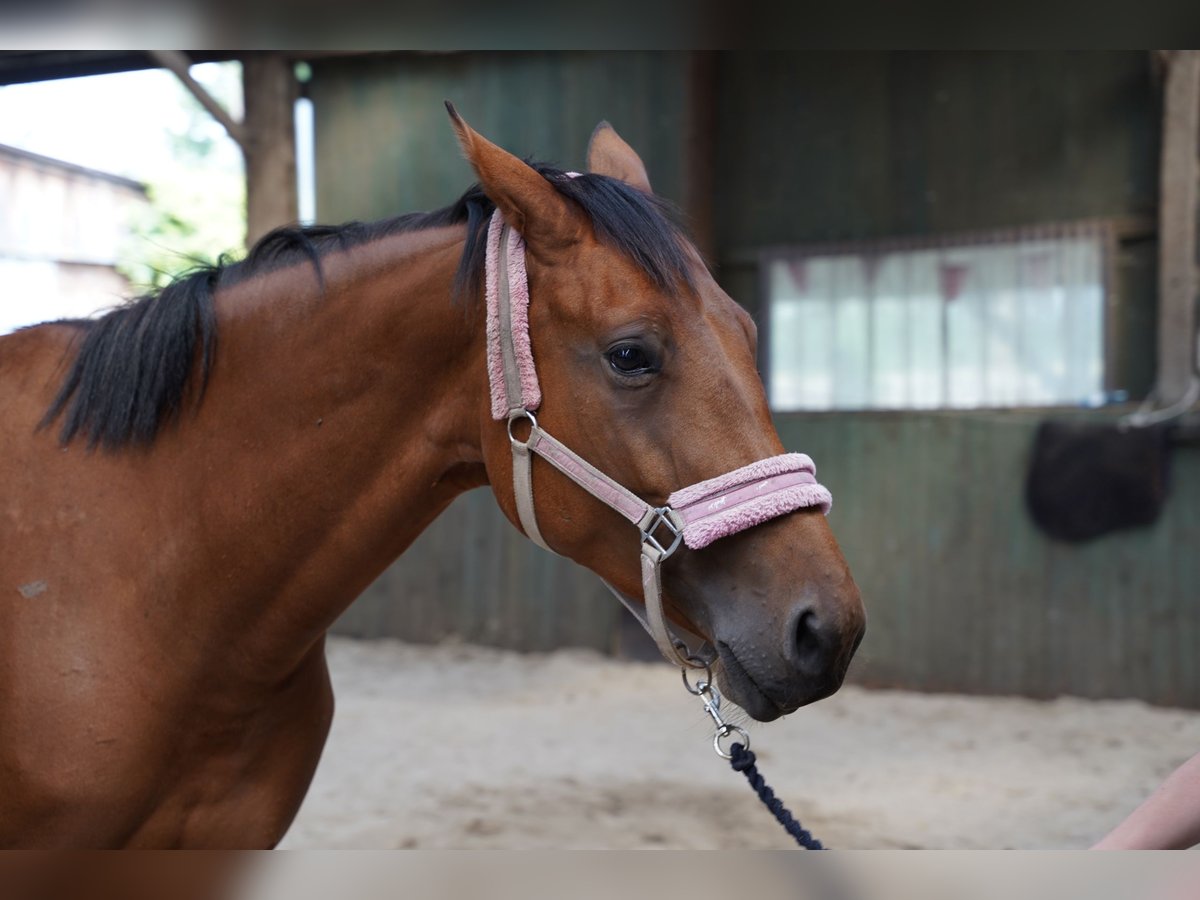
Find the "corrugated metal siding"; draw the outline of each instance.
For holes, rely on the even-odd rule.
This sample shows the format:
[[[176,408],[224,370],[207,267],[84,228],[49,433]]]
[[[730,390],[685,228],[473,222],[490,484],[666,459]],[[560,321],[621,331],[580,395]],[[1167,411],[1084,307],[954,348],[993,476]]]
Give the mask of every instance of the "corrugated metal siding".
[[[1145,51],[1064,53],[1056,52],[998,52],[730,53],[720,56],[719,103],[720,141],[717,154],[718,244],[725,250],[785,243],[935,234],[1128,214],[1152,214],[1156,210],[1159,100]]]
[[[477,490],[460,497],[355,603],[337,623],[337,632],[365,637],[394,636],[430,643],[450,638],[529,651],[581,645],[610,653],[618,647],[620,605],[606,591],[596,576],[570,562],[534,547],[506,521],[488,490]]]
[[[1138,697],[1166,704],[1200,707],[1200,552],[1200,448],[1174,450],[1170,499],[1158,524],[1075,547],[1050,541],[1035,528],[1024,507],[1023,485],[1038,414],[1030,413],[861,413],[778,416],[777,423],[786,447],[811,454],[836,500],[830,520],[870,611],[868,633],[851,672],[853,680],[869,684],[923,689],[1047,696]],[[504,520],[488,490],[461,497],[353,606],[337,625],[341,633],[432,641],[453,638],[530,650],[569,645],[612,651],[622,639],[621,609],[591,573],[533,547]]]
[[[871,625],[852,677],[872,683],[922,688],[1047,695],[1130,696],[1200,707],[1200,552],[1200,459],[1195,449],[1176,450],[1172,497],[1159,525],[1076,548],[1051,543],[1034,530],[1023,509],[1022,486],[1037,413],[782,416],[778,422],[787,447],[812,453],[836,499],[832,523],[867,599]],[[1057,220],[1153,212],[1157,146],[1155,89],[1143,54],[864,54],[848,56],[797,54],[721,54],[718,65],[717,231],[722,280],[741,301],[753,304],[754,273],[743,252],[793,242],[1018,226]],[[687,61],[683,54],[475,53],[323,62],[316,66],[318,209],[322,220],[376,217],[446,204],[471,181],[440,105],[450,97],[474,125],[507,148],[578,166],[594,122],[608,117],[643,154],[659,191],[680,199]],[[610,650],[621,632],[619,610],[591,575],[531,547],[503,520],[486,490],[463,497],[349,611],[338,627],[351,633],[435,640],[448,636],[531,649],[574,643]],[[1153,241],[1121,249],[1120,369],[1129,388],[1153,370]]]
[[[442,101],[450,99],[475,130],[511,152],[572,168],[583,166],[588,138],[600,120],[609,120],[641,153],[658,193],[679,203],[683,188],[682,156],[685,124],[688,56],[684,53],[641,52],[499,53],[415,54],[315,64],[311,92],[315,109],[317,210],[319,220],[371,219],[444,206],[458,197],[475,179],[458,146]]]
[[[846,53],[723,53],[719,59],[717,174],[715,184],[716,238],[723,282],[739,300],[754,310],[754,256],[762,247],[816,242],[939,235],[1093,218],[1152,218],[1157,204],[1160,100],[1146,52],[896,52]],[[1108,385],[1142,395],[1149,387],[1154,371],[1155,243],[1144,233],[1137,240],[1118,245],[1115,266],[1120,292],[1114,299],[1111,320],[1122,330],[1112,354]]]
[[[1161,520],[1152,528],[1119,533],[1079,547],[1047,540],[1033,525],[1024,507],[1024,480],[1037,417],[1034,413],[868,414],[787,415],[777,421],[786,446],[812,454],[836,501],[830,521],[865,597],[870,617],[868,633],[854,667],[855,678],[866,683],[944,690],[1052,696],[1061,692],[1096,697],[1143,697],[1162,703],[1200,706],[1200,674],[1195,659],[1200,640],[1200,520],[1200,450],[1186,447],[1174,450],[1170,499]]]

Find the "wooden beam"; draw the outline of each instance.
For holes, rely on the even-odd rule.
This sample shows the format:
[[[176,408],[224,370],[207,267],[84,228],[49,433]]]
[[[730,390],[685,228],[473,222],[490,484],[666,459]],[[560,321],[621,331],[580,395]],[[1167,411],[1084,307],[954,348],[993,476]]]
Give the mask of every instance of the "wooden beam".
[[[1197,222],[1200,188],[1200,50],[1168,51],[1161,155],[1159,222],[1159,300],[1158,363],[1155,400],[1159,407],[1174,405],[1188,394],[1196,377],[1196,355],[1197,332],[1196,302],[1200,284],[1197,277]]]
[[[294,74],[293,63],[288,54],[274,51],[260,51],[242,55],[245,109],[243,149],[246,163],[247,195],[247,244],[252,245],[273,228],[297,222],[298,214],[294,111],[299,89]]]
[[[206,89],[190,75],[191,59],[182,51],[160,50],[147,51],[151,57],[163,67],[173,72],[176,76],[210,114],[224,127],[227,133],[245,150],[245,134],[242,124],[234,119],[224,107],[212,97]]]

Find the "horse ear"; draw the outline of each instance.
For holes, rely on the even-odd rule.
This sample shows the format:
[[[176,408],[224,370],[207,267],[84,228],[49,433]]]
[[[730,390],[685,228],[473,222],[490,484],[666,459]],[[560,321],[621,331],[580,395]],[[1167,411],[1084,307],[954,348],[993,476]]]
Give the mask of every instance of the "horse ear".
[[[590,172],[616,178],[647,193],[653,193],[645,167],[639,156],[619,135],[607,121],[601,121],[594,131],[590,139],[587,155],[587,164]]]
[[[527,163],[492,143],[472,129],[462,118],[450,102],[446,101],[446,107],[465,156],[477,174],[483,191],[496,205],[508,223],[514,227],[531,246],[552,246],[573,243],[580,235],[580,217],[569,201],[545,178]]]

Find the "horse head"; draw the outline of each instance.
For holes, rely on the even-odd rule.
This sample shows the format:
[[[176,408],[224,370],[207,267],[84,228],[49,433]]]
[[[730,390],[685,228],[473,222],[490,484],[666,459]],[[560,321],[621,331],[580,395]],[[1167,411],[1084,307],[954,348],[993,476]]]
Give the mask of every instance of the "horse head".
[[[523,239],[528,288],[528,339],[535,365],[539,427],[652,507],[664,507],[676,491],[783,453],[756,366],[756,329],[753,320],[715,281],[696,248],[672,222],[653,193],[641,158],[604,122],[593,135],[588,152],[588,174],[552,178],[485,139],[450,110],[465,154],[501,217]],[[680,550],[662,569],[662,603],[671,622],[709,640],[719,658],[718,682],[725,694],[758,720],[769,721],[837,691],[865,629],[865,613],[857,588],[821,509],[811,504],[748,527],[731,528]],[[547,546],[596,572],[627,595],[642,596],[638,533],[628,519],[541,461],[532,470],[537,525]],[[508,433],[487,402],[481,405],[483,459],[500,507],[518,527],[522,525]]]

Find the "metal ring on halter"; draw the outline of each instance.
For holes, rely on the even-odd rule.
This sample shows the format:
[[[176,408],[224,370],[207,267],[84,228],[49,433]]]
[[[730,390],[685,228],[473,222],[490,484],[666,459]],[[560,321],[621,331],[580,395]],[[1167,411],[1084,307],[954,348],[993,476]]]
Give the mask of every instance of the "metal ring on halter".
[[[699,657],[692,655],[687,657],[687,661],[697,669],[704,668],[705,677],[703,681],[698,681],[695,686],[688,680],[688,669],[681,667],[681,676],[685,687],[691,695],[700,696],[714,683],[710,664],[706,662]]]
[[[531,427],[530,437],[532,437],[533,431],[539,427],[536,418],[533,413],[525,409],[521,409],[510,414],[507,423],[507,431],[511,444],[516,447],[523,448],[528,447],[528,440],[522,442],[513,435],[513,426],[514,422],[523,418],[529,420]]]
[[[714,749],[718,756],[727,760],[732,759],[732,753],[724,751],[721,745],[721,740],[728,737],[736,732],[739,737],[740,735],[742,745],[745,750],[749,750],[750,746],[750,739],[748,733],[742,728],[736,725],[732,725],[727,723],[716,731],[713,741]]]

